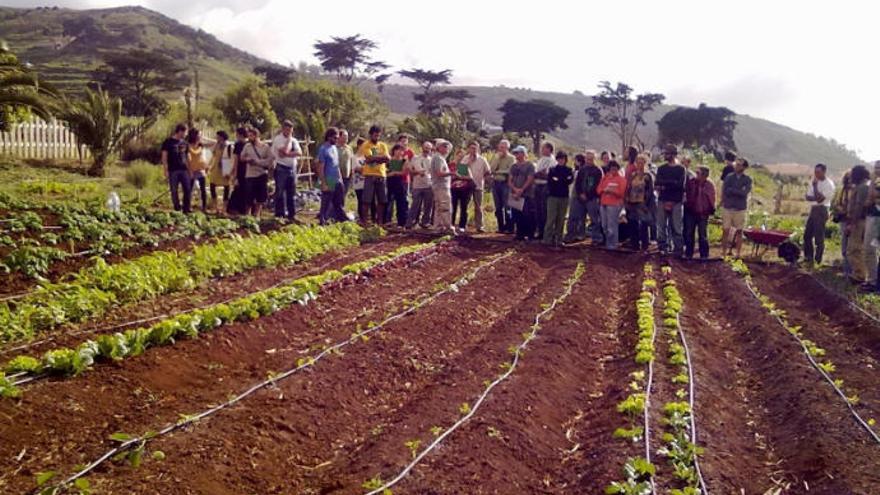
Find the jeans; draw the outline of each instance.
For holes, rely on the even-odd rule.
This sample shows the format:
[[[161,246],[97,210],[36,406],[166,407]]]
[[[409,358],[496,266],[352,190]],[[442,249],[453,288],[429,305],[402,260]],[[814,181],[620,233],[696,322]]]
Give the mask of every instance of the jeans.
[[[431,219],[433,208],[433,196],[431,188],[412,189],[412,204],[408,211],[408,215],[407,228],[412,228],[417,223],[426,228],[432,224]]]
[[[803,236],[803,244],[805,260],[809,263],[815,262],[821,264],[824,251],[824,247],[826,224],[828,217],[828,208],[822,205],[813,205],[810,210],[806,223]]]
[[[515,238],[520,240],[525,239],[531,239],[534,237],[535,221],[535,202],[534,198],[525,197],[524,200],[523,210],[512,209],[512,220],[516,229]]]
[[[575,194],[569,200],[570,208],[567,224],[567,231],[565,235],[565,242],[572,242],[581,241],[586,239],[586,230],[585,225],[587,213],[586,203],[582,201]]]
[[[346,196],[349,196],[352,190],[352,179],[350,176],[349,178],[345,178],[342,180]]]
[[[566,197],[553,197],[551,196],[547,198],[547,217],[542,239],[545,244],[554,245],[560,245],[562,242],[568,204],[569,199]]]
[[[622,207],[621,205],[602,205],[600,210],[601,220],[605,236],[605,247],[611,249],[616,249],[618,246],[619,222],[619,218]]]
[[[458,227],[462,230],[466,229],[468,217],[468,208],[472,192],[468,187],[464,189],[452,189],[451,193],[452,199],[452,223],[455,224],[456,215],[458,212],[459,220]]]
[[[701,216],[685,211],[684,216],[684,241],[685,257],[692,258],[694,254],[695,242],[695,237],[699,237],[699,252],[700,258],[708,258],[709,254],[708,229],[708,216]]]
[[[867,216],[865,223],[865,229],[863,241],[863,250],[865,258],[866,276],[866,281],[871,284],[875,284],[877,281],[878,257],[877,248],[873,247],[871,243],[875,239],[880,235],[880,217],[874,216]]]
[[[349,220],[344,210],[345,188],[341,182],[337,182],[332,190],[325,191],[321,191],[321,199],[319,215],[319,222],[322,226],[328,224],[331,219],[337,222],[343,222]]]
[[[172,202],[175,211],[182,211],[189,214],[191,211],[192,187],[190,174],[188,170],[176,170],[170,171],[168,177]],[[182,206],[178,194],[179,187],[183,188],[183,203]]]
[[[212,200],[215,201],[218,199],[217,191],[218,186],[223,188],[223,201],[228,202],[230,198],[230,194],[232,187],[228,185],[222,186],[217,185],[212,183],[210,186],[210,192]]]
[[[482,207],[484,191],[482,189],[478,190],[473,190],[474,209],[475,225],[478,231],[483,229],[483,212]]]
[[[274,173],[274,178],[276,186],[274,202],[274,214],[277,218],[286,216],[290,219],[293,219],[295,215],[295,205],[294,198],[296,190],[296,175],[293,168],[277,164]]]
[[[387,179],[388,205],[385,212],[385,223],[391,222],[392,216],[392,207],[396,212],[396,221],[398,226],[403,227],[406,225],[408,210],[407,185],[402,176],[394,176]]]
[[[495,214],[498,226],[498,231],[510,233],[513,232],[512,214],[511,210],[507,205],[507,203],[510,191],[506,180],[497,179],[493,184],[493,200],[495,208]]]
[[[652,220],[652,215],[648,207],[644,204],[630,203],[626,205],[626,213],[628,228],[629,241],[633,249],[638,250],[647,250],[649,247],[649,226]]]
[[[201,203],[201,209],[204,213],[207,208],[207,195],[206,180],[206,176],[202,175],[198,175],[191,178],[191,189],[195,189],[196,185],[198,185],[200,193]],[[191,195],[192,198],[192,192]]]
[[[679,256],[683,253],[683,203],[675,203],[671,210],[666,210],[661,202],[657,206],[658,245],[661,252],[668,253]]]
[[[535,212],[536,230],[535,236],[540,239],[544,237],[543,236],[547,220],[548,212],[547,202],[548,194],[548,188],[546,184],[536,184],[534,188]]]
[[[590,220],[589,232],[593,243],[596,244],[603,242],[604,237],[602,225],[603,225],[601,215],[600,202],[598,197],[587,201],[586,204],[586,210]]]
[[[865,222],[864,218],[855,221],[851,221],[852,228],[847,246],[847,256],[851,269],[853,278],[860,282],[865,282],[868,278],[867,270],[865,260],[864,246]]]
[[[847,222],[842,220],[839,224],[839,228],[841,233],[841,253],[844,276],[851,276],[852,272],[852,268],[847,255],[848,251],[848,246],[850,235],[847,231]]]

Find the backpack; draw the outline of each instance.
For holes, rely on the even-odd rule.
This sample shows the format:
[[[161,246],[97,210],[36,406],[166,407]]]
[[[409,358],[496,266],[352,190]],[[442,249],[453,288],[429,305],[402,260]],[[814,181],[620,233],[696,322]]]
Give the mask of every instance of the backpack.
[[[637,172],[631,176],[625,200],[629,203],[634,203],[638,204],[645,203],[646,188],[647,186],[646,174]]]

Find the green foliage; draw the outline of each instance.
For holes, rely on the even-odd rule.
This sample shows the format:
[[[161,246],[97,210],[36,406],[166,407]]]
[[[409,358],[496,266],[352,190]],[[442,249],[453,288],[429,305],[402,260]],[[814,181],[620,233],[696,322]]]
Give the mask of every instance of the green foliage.
[[[249,125],[265,133],[278,128],[279,122],[270,104],[267,90],[263,82],[259,78],[251,76],[240,83],[228,89],[225,93],[214,100],[214,106],[221,111],[229,124],[233,126]]]
[[[291,118],[297,113],[304,116],[319,114],[324,118],[326,126],[334,126],[350,130],[352,134],[365,127],[377,116],[385,112],[381,102],[373,95],[368,95],[357,87],[336,83],[326,79],[301,76],[280,87],[271,87],[268,91],[270,104],[278,119]],[[324,134],[311,131],[310,136],[319,140]],[[297,127],[296,132],[302,132]]]
[[[329,41],[319,41],[314,44],[315,51],[313,54],[320,62],[321,67],[327,72],[336,74],[341,81],[352,82],[359,78],[375,77],[380,72],[389,67],[384,62],[373,60],[370,53],[379,46],[373,41],[356,34],[352,36],[344,37],[332,36]],[[388,76],[379,76],[376,81],[381,84]]]
[[[734,131],[737,125],[734,112],[724,107],[709,107],[705,103],[701,103],[698,108],[678,107],[665,114],[657,123],[658,127],[658,145],[675,144],[690,148],[701,148],[711,153],[720,152],[727,150],[736,150],[734,139]]]
[[[0,46],[0,131],[7,131],[11,124],[28,116],[32,113],[47,119],[52,115],[58,94],[51,86],[40,80],[37,74],[19,62],[17,58],[3,42]]]
[[[190,81],[186,68],[170,55],[157,50],[136,49],[123,52],[112,52],[104,54],[103,63],[93,74],[94,81],[109,92],[123,101],[123,111],[126,116],[151,117],[164,112],[167,104],[161,94],[171,92],[178,94]]]
[[[68,257],[68,253],[59,249],[53,247],[33,246],[23,246],[13,250],[5,257],[0,265],[0,270],[5,269],[6,273],[15,272],[20,272],[30,278],[40,279],[49,272],[52,264],[57,261],[63,260]]]
[[[610,129],[618,138],[621,144],[621,150],[625,150],[629,146],[641,143],[638,133],[639,127],[647,125],[643,116],[662,103],[665,97],[656,93],[647,93],[635,95],[632,87],[619,81],[614,87],[609,81],[603,81],[599,84],[600,92],[592,97],[592,104],[585,109],[588,126],[602,127]]]
[[[415,141],[420,143],[438,138],[445,138],[455,146],[460,148],[477,137],[477,133],[472,131],[471,117],[466,111],[458,109],[447,109],[435,116],[420,114],[406,118],[398,123],[398,132],[413,135]]]
[[[157,183],[162,180],[162,173],[160,168],[155,165],[146,162],[140,161],[130,164],[125,170],[125,181],[134,187],[139,190],[145,189],[148,185]]]
[[[567,129],[566,119],[569,115],[569,111],[548,100],[542,99],[532,99],[525,102],[510,98],[497,110],[503,113],[502,126],[505,132],[511,131],[520,133],[522,135],[531,137],[533,144],[533,153],[539,154],[541,141],[545,138],[545,133],[549,133],[559,129]]]

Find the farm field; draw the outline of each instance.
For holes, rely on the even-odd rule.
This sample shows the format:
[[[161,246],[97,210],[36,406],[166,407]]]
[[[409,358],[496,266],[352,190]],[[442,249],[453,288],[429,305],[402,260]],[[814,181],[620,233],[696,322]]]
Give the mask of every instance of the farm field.
[[[0,349],[8,397],[0,399],[0,493],[57,493],[194,494],[530,493],[791,493],[880,494],[880,443],[877,438],[880,401],[876,385],[880,353],[879,324],[786,267],[717,263],[694,264],[579,247],[556,251],[512,244],[492,237],[445,239],[366,233],[357,228],[282,227],[277,233],[251,235],[267,251],[273,241],[301,254],[247,265],[111,307],[59,325],[35,326],[30,337],[8,336]],[[183,249],[180,263],[195,263]],[[139,263],[137,256],[110,266]],[[15,301],[5,307],[14,317]]]

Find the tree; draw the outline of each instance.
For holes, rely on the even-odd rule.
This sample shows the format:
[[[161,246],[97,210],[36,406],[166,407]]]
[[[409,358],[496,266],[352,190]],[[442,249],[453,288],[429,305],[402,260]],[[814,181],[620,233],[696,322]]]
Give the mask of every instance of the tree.
[[[400,70],[398,74],[417,83],[421,89],[421,93],[414,93],[412,98],[419,103],[419,112],[429,115],[438,116],[442,110],[456,106],[461,107],[463,100],[474,97],[467,90],[459,89],[435,89],[436,85],[451,84],[452,70],[435,71],[420,69]],[[451,100],[459,105],[444,104],[443,100]]]
[[[68,123],[70,129],[79,143],[88,147],[94,161],[87,173],[92,176],[103,176],[105,166],[113,154],[122,149],[141,129],[149,126],[152,122],[124,122],[123,111],[123,104],[120,98],[110,96],[108,92],[100,88],[96,90],[86,89],[85,98],[71,103],[60,113],[60,118]]]
[[[264,133],[278,127],[278,121],[271,107],[267,90],[263,84],[257,77],[251,76],[239,84],[232,87],[223,94],[215,99],[214,104],[223,114],[227,121],[233,126],[248,125],[255,127]]]
[[[619,81],[615,87],[609,81],[602,81],[599,85],[601,91],[596,95],[592,97],[592,105],[584,110],[588,117],[587,126],[607,127],[621,140],[621,151],[627,149],[627,147],[643,143],[638,135],[639,127],[646,125],[644,115],[662,103],[665,98],[662,94],[654,93],[646,93],[634,96],[632,87]]]
[[[349,37],[331,37],[331,41],[318,41],[313,45],[315,49],[314,56],[318,59],[323,70],[330,73],[336,74],[339,79],[350,83],[357,78],[374,78],[380,72],[390,68],[388,64],[380,61],[372,60],[370,52],[379,46],[374,42],[357,34]],[[388,78],[379,75],[380,84]]]
[[[28,68],[21,64],[17,57],[3,44],[0,48],[0,130],[7,130],[12,123],[32,113],[46,119],[51,116],[58,94],[52,87],[40,81],[39,77]]]
[[[398,124],[398,132],[412,135],[417,143],[438,138],[448,139],[455,147],[464,147],[469,141],[478,138],[478,133],[474,130],[472,114],[462,109],[448,108],[443,110],[436,116],[431,116],[424,113],[419,113],[412,117],[407,117]]]
[[[293,81],[296,76],[296,70],[292,68],[288,68],[272,64],[255,66],[252,72],[256,75],[262,76],[265,80],[268,87],[281,87]]]
[[[547,133],[552,132],[557,129],[567,129],[566,120],[569,114],[568,110],[548,100],[540,99],[532,99],[524,102],[514,99],[508,99],[498,110],[503,113],[502,127],[505,132],[517,132],[522,135],[532,137],[534,154],[539,154],[541,143]]]
[[[384,113],[384,108],[375,93],[367,93],[351,85],[340,84],[325,78],[300,77],[282,87],[268,88],[269,100],[273,110],[279,119],[288,118],[298,111],[304,114],[321,113],[327,120],[327,125],[353,129],[363,128],[378,115]]]
[[[735,113],[724,107],[710,107],[702,102],[698,108],[679,107],[667,113],[657,122],[659,135],[658,140],[658,145],[671,144],[678,144],[685,147],[700,148],[710,153],[714,153],[723,149],[736,150],[733,133],[738,122],[734,121]]]
[[[110,93],[121,98],[125,115],[144,117],[162,114],[168,105],[159,93],[180,91],[190,83],[190,78],[186,68],[178,63],[175,59],[159,51],[133,50],[105,55],[104,64],[93,73],[93,80]]]

